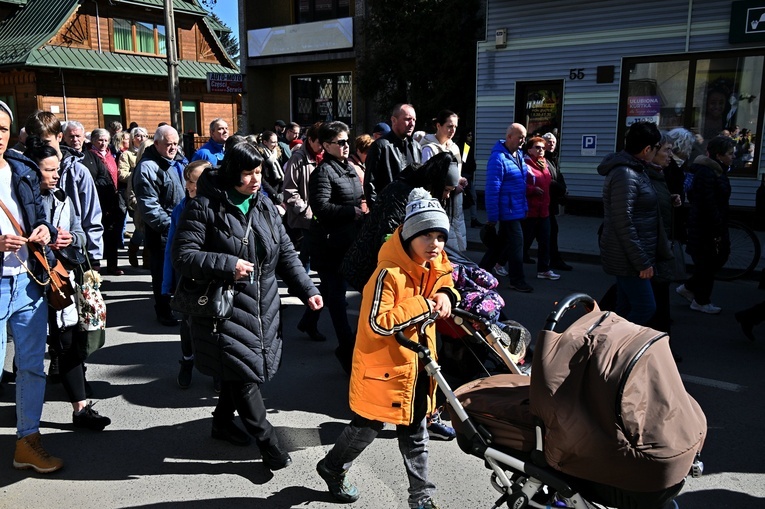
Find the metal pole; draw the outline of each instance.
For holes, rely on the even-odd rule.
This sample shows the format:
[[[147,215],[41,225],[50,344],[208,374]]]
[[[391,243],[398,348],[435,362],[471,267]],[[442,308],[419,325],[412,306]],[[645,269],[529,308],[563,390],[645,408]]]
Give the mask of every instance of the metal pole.
[[[170,105],[171,120],[171,124],[180,134],[182,133],[181,122],[180,88],[178,72],[178,64],[175,23],[174,19],[173,0],[164,0],[165,9],[166,49],[167,54],[168,76],[168,85]]]
[[[247,77],[248,43],[245,1],[239,1],[238,7],[239,13],[239,33],[240,63],[239,61],[240,73],[244,74],[243,85],[243,91],[241,101],[241,114],[240,123],[238,127],[239,132],[245,133],[249,133],[248,110]]]

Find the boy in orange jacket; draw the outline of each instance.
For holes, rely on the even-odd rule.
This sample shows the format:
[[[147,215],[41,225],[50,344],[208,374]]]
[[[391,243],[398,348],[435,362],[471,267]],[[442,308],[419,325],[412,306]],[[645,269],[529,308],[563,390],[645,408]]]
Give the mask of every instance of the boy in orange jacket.
[[[451,278],[452,268],[443,249],[449,232],[449,219],[441,204],[420,187],[410,193],[404,222],[380,249],[377,269],[364,288],[350,383],[349,403],[355,415],[330,451],[317,465],[317,471],[327,484],[331,495],[340,502],[355,502],[359,496],[358,489],[345,478],[352,463],[376,437],[386,422],[395,424],[399,444],[410,484],[408,501],[411,508],[437,508],[431,497],[436,487],[428,481],[427,448],[429,438],[426,425],[426,416],[435,410],[435,383],[429,378],[415,353],[399,345],[394,336],[398,331],[417,342],[417,325],[435,310],[441,318],[448,317],[459,299]],[[429,349],[435,353],[435,332],[431,326],[427,339]]]

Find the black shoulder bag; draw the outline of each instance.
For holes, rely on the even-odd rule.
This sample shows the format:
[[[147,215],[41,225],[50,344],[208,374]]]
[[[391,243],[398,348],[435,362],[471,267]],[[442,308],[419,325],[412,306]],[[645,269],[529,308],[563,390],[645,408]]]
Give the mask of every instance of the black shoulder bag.
[[[215,320],[229,320],[233,314],[234,282],[227,282],[215,279],[202,281],[195,280],[184,276],[180,276],[178,284],[170,303],[172,309],[182,314],[190,316],[211,318]],[[237,256],[241,257],[248,242],[252,225],[251,218],[242,240],[242,245]]]

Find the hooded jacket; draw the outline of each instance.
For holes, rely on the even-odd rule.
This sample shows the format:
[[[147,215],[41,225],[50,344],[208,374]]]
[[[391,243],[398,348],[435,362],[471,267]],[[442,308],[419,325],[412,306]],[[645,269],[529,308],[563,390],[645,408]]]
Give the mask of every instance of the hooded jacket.
[[[203,160],[208,162],[215,166],[219,166],[224,156],[224,145],[213,140],[214,139],[210,139],[193,154],[192,161]]]
[[[690,169],[694,176],[688,195],[690,203],[690,209],[688,219],[688,229],[687,250],[690,255],[697,255],[707,250],[720,249],[715,240],[719,238],[725,247],[729,246],[728,224],[729,204],[731,188],[726,169],[722,168],[718,162],[706,156],[699,156],[694,161]]]
[[[640,272],[655,265],[659,227],[658,203],[656,193],[646,172],[646,164],[624,151],[606,156],[598,167],[598,173],[604,176],[603,192],[604,222],[599,244],[604,271],[608,274],[619,276],[638,276]]]
[[[526,196],[526,178],[528,171],[521,150],[517,150],[517,158],[514,158],[504,144],[504,140],[500,140],[495,144],[487,164],[487,171],[485,191],[485,201],[487,213],[487,220],[491,222],[517,220],[525,218],[528,208]]]
[[[38,226],[43,225],[48,228],[51,236],[51,242],[55,242],[57,235],[57,229],[46,219],[46,215],[40,195],[40,186],[37,174],[37,168],[33,162],[21,154],[11,151],[5,151],[4,158],[11,170],[11,185],[16,195],[16,199],[21,216],[20,226],[24,229],[24,235],[28,235]],[[35,257],[29,255],[29,266],[35,277],[41,281],[46,281],[50,278],[45,272],[44,268],[37,263]],[[47,259],[50,267],[56,266],[56,260],[50,249],[46,248]],[[4,263],[4,256],[0,256],[0,264]],[[0,234],[12,233],[16,232],[0,232]],[[0,214],[5,214],[1,209]]]
[[[452,267],[444,251],[428,268],[414,262],[407,254],[402,243],[400,226],[380,250],[377,269],[365,287],[363,293],[350,382],[349,401],[352,411],[368,419],[395,424],[412,424],[414,389],[419,376],[429,376],[423,372],[416,353],[399,345],[394,337],[398,331],[410,339],[418,342],[417,325],[428,317],[431,310],[427,300],[439,292],[446,293],[455,306],[460,297],[453,286]],[[435,326],[428,327],[427,346],[435,354]],[[435,384],[432,380],[429,395],[428,414],[435,410]]]
[[[259,192],[254,195],[252,207],[246,217],[229,199],[215,171],[207,169],[198,180],[198,196],[188,202],[179,221],[172,246],[173,266],[177,275],[198,280],[215,279],[234,283],[236,262],[241,258],[253,262],[255,266],[254,281],[251,285],[247,279],[236,282],[233,315],[230,319],[216,322],[211,319],[191,317],[191,331],[195,354],[195,365],[201,372],[227,380],[261,383],[271,379],[281,363],[282,343],[280,316],[280,300],[277,276],[287,284],[290,294],[298,296],[304,301],[319,293],[304,270],[285,231],[280,217],[274,205]],[[247,240],[243,242],[248,223],[252,225]]]
[[[89,169],[81,163],[84,154],[64,145],[60,145],[62,156],[60,168],[61,177],[57,186],[64,190],[71,200],[76,212],[80,217],[82,226],[87,238],[87,251],[91,261],[98,262],[103,258],[103,215],[96,183],[93,178]],[[100,176],[105,179],[109,177],[104,173]],[[103,180],[104,186],[107,181]]]

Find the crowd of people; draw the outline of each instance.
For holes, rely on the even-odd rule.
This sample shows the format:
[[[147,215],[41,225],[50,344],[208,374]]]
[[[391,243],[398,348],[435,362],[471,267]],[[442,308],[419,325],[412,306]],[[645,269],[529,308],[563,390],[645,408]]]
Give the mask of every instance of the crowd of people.
[[[179,145],[180,135],[171,125],[159,125],[150,137],[148,129],[134,124],[124,132],[118,122],[93,130],[88,141],[82,124],[71,120],[62,125],[52,112],[38,111],[27,117],[19,145],[7,149],[13,117],[10,108],[0,101],[0,250],[5,252],[0,299],[4,317],[0,329],[0,359],[5,357],[6,325],[14,337],[17,396],[17,442],[13,465],[46,473],[60,469],[64,462],[43,449],[39,429],[46,378],[43,362],[46,342],[51,360],[48,375],[60,378],[72,405],[74,426],[102,430],[112,422],[89,404],[85,362],[76,350],[72,310],[48,310],[42,286],[46,271],[30,254],[33,244],[43,248],[52,267],[72,247],[97,270],[115,277],[125,274],[118,264],[118,250],[126,248],[130,264],[138,268],[141,244],[145,266],[150,270],[155,316],[161,325],[179,328],[181,352],[177,383],[182,389],[191,386],[194,369],[212,377],[218,397],[210,436],[242,446],[255,440],[266,467],[277,471],[293,461],[277,442],[259,387],[275,375],[283,355],[278,280],[307,306],[296,328],[316,342],[328,339],[318,326],[321,310],[327,306],[337,344],[335,352],[342,370],[350,376],[353,419],[316,469],[337,501],[354,502],[360,494],[346,476],[352,463],[387,422],[394,423],[409,480],[409,507],[434,508],[433,486],[427,479],[427,436],[454,436],[438,419],[432,390],[416,358],[402,353],[392,336],[435,312],[445,318],[461,299],[454,285],[468,274],[497,285],[491,273],[508,278],[511,290],[531,293],[523,264],[536,264],[536,279],[555,281],[571,269],[559,252],[557,215],[566,195],[566,182],[557,161],[555,132],[528,133],[524,125],[513,123],[494,145],[487,164],[484,194],[488,221],[483,225],[477,218],[476,167],[471,131],[460,145],[455,140],[459,115],[444,109],[432,120],[432,132],[415,141],[416,112],[412,104],[396,104],[388,121],[352,140],[349,126],[339,121],[319,122],[304,129],[297,123],[279,121],[256,136],[230,135],[226,120],[218,118],[209,123],[209,140],[188,159]],[[727,174],[733,163],[736,141],[722,135],[709,140],[705,154],[692,160],[693,134],[683,128],[661,133],[653,123],[636,123],[627,132],[624,150],[602,161],[604,222],[599,240],[604,271],[615,277],[613,308],[632,321],[670,332],[669,295],[673,274],[671,240],[682,239],[694,261],[694,275],[676,290],[696,312],[720,313],[711,300],[714,276],[729,254],[727,222],[730,187]],[[234,287],[232,316],[226,320],[173,313],[170,299],[180,280],[222,281]],[[467,256],[467,228],[481,228],[488,249],[477,267]],[[363,294],[359,324],[349,322],[346,294],[348,284]],[[313,269],[321,282],[317,289],[308,275]],[[127,232],[127,215],[131,215],[136,229]],[[529,257],[535,241],[537,260]]]

